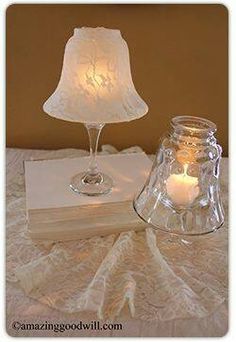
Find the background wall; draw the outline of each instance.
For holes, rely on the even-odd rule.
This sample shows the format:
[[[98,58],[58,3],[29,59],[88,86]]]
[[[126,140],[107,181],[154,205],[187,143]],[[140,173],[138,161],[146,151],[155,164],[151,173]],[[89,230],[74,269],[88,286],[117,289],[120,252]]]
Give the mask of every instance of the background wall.
[[[203,116],[215,122],[218,126],[218,138],[224,149],[224,154],[227,155],[228,141],[228,91],[227,87],[228,61],[228,18],[227,9],[222,5],[77,5],[11,5],[7,10],[6,16],[7,22],[7,147],[55,149],[69,147],[88,148],[88,139],[83,124],[66,122],[49,117],[42,111],[42,104],[54,90],[58,82],[61,70],[65,43],[72,34],[75,27],[88,26],[94,27],[99,26],[120,29],[129,46],[133,79],[136,89],[149,106],[149,113],[141,119],[127,123],[113,124],[105,126],[100,142],[102,144],[113,144],[119,149],[138,144],[147,152],[155,152],[160,137],[168,128],[170,118],[176,114],[185,114]]]

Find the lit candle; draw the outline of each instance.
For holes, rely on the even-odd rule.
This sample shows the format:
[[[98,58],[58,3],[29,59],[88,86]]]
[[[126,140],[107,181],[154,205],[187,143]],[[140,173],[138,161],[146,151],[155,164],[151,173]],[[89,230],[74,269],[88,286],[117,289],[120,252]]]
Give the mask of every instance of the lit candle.
[[[184,173],[180,174],[173,174],[169,176],[166,182],[166,185],[167,193],[171,199],[176,205],[185,206],[190,205],[199,194],[198,178],[197,177],[193,177],[188,175],[187,172],[188,165],[186,163],[184,166]]]

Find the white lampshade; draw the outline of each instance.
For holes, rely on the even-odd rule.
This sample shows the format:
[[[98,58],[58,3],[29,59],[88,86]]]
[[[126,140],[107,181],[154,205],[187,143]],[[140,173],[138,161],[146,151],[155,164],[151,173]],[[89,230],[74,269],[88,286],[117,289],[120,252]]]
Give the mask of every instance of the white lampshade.
[[[62,71],[60,80],[55,91],[44,104],[43,109],[50,115],[65,120],[86,123],[107,123],[127,121],[139,118],[147,113],[148,107],[138,94],[133,83],[130,68],[129,54],[128,47],[119,30],[106,29],[102,27],[94,28],[83,28],[74,29],[74,34],[68,41],[66,45]]]

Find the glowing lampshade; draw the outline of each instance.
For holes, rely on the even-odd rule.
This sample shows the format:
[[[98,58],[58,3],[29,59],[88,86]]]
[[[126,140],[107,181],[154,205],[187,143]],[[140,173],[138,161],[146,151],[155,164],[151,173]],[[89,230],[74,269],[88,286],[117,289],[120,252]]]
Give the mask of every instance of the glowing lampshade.
[[[65,120],[86,123],[110,123],[128,121],[139,118],[146,114],[148,110],[146,103],[140,97],[135,89],[132,79],[130,68],[129,53],[128,47],[119,30],[114,30],[100,27],[98,28],[76,28],[73,35],[68,41],[66,45],[61,76],[58,86],[54,92],[45,103],[43,107],[45,112],[52,116]]]

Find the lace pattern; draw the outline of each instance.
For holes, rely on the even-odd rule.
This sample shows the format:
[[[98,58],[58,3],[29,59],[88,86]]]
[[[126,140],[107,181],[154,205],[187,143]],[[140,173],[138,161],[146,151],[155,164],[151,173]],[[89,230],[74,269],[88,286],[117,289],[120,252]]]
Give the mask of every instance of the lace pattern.
[[[142,232],[131,231],[120,234],[68,242],[57,242],[49,241],[37,243],[32,241],[27,234],[25,206],[24,176],[21,161],[18,162],[18,173],[13,174],[9,171],[7,181],[7,280],[12,283],[18,289],[22,288],[28,297],[33,298],[43,304],[66,313],[87,312],[92,312],[102,319],[114,319],[121,316],[127,307],[131,316],[140,319],[150,321],[165,321],[184,318],[200,318],[208,316],[227,299],[227,221],[218,232],[202,237],[192,237],[185,241],[173,238],[162,232],[149,228]],[[62,150],[55,152],[41,151],[33,154],[35,159],[70,157],[85,155],[86,151],[72,150]],[[227,160],[223,159],[221,185],[226,220],[227,218]],[[103,146],[102,153],[118,153],[113,147]],[[136,147],[122,151],[122,153],[141,151]]]
[[[52,116],[69,121],[88,123],[102,123],[120,122],[133,120],[141,117],[147,113],[148,107],[138,94],[133,84],[130,67],[128,45],[122,37],[119,30],[112,30],[101,27],[93,28],[88,28],[84,27],[75,29],[74,34],[68,41],[66,45],[61,76],[57,88],[45,103],[43,107],[45,112]]]

